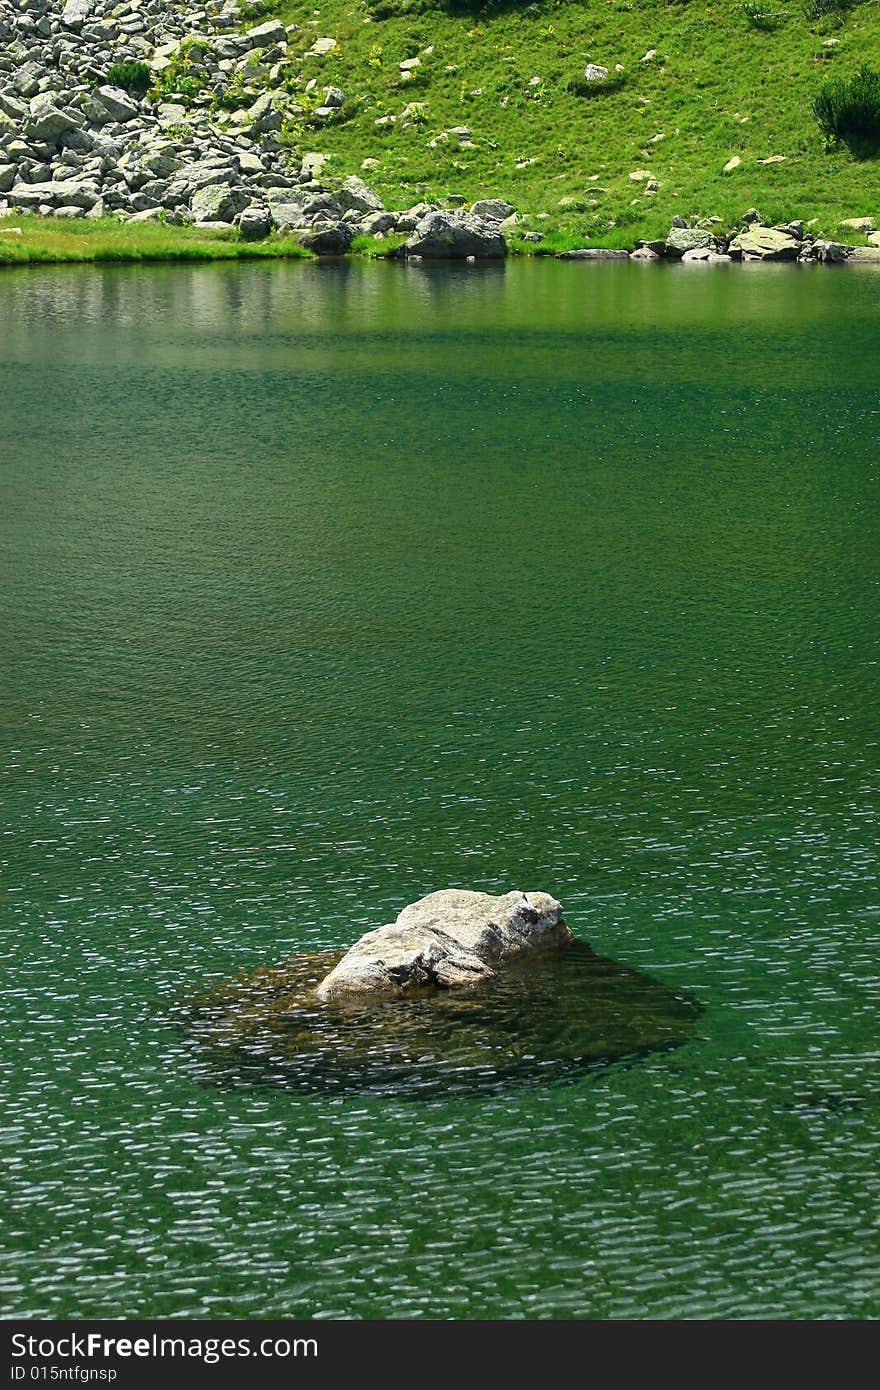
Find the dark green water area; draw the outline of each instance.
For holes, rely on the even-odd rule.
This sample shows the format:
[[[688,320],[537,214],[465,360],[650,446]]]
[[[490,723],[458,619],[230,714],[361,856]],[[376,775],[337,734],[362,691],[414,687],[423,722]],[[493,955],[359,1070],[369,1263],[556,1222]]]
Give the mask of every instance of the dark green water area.
[[[518,263],[492,268],[358,264],[46,269],[0,276],[0,932],[3,940],[1,1312],[51,1317],[818,1318],[880,1315],[880,681],[880,274],[758,266],[725,271]],[[587,947],[514,968],[493,992],[316,1015],[296,991],[347,945],[421,895],[446,886],[550,891]]]

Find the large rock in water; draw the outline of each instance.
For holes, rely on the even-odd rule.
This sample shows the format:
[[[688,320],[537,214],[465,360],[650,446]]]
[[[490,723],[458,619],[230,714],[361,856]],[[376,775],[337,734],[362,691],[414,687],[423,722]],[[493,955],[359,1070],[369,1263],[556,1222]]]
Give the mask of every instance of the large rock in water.
[[[199,990],[178,1005],[177,1019],[188,1035],[194,1065],[200,1077],[224,1085],[279,1086],[293,1091],[422,1097],[500,1093],[513,1085],[541,1085],[577,1077],[587,1070],[678,1046],[692,1038],[700,1008],[698,1002],[633,969],[603,957],[575,938],[555,950],[511,960],[483,986],[473,989],[420,989],[323,1000],[316,994],[320,982],[340,959],[339,951],[300,954],[281,964]]]
[[[673,225],[667,237],[665,245],[665,253],[668,259],[681,259],[687,251],[699,249],[716,250],[715,237],[707,231],[695,228],[681,227]]]
[[[502,257],[506,255],[506,245],[497,220],[491,220],[463,212],[449,212],[436,210],[428,213],[420,220],[406,244],[406,253],[431,258]]]
[[[754,225],[739,233],[731,242],[729,248],[729,253],[733,259],[777,261],[796,260],[800,252],[801,243],[797,236],[787,229],[766,227],[759,225]]]
[[[402,993],[421,987],[453,988],[484,983],[494,978],[497,966],[520,957],[554,951],[574,939],[558,902],[546,893],[511,892],[498,898],[484,893],[453,889],[435,892],[403,909],[395,922],[364,934],[320,984],[317,997],[327,1000]]]

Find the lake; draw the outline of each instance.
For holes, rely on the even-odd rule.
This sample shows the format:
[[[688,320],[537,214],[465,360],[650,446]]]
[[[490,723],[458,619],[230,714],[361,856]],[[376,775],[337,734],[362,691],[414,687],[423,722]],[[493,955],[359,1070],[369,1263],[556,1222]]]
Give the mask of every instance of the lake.
[[[880,1314],[880,964],[878,636],[880,501],[880,273],[762,266],[718,270],[517,262],[506,265],[282,264],[9,271],[0,277],[0,564],[4,690],[0,707],[0,848],[5,1007],[2,1120],[7,1208],[0,1302],[7,1317],[862,1318]],[[426,892],[449,886],[550,891],[594,950],[695,1003],[697,1018],[681,1044],[487,1092],[292,1089],[261,1072],[225,1073],[178,1019],[182,999],[302,951],[340,949]]]

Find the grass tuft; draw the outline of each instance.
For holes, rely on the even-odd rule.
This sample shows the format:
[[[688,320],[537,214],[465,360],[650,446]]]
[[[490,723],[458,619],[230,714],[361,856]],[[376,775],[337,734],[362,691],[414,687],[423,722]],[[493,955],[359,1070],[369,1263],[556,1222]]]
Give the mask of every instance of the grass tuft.
[[[363,235],[355,237],[351,249],[353,253],[370,259],[386,259],[395,257],[400,248],[407,242],[407,236],[399,233],[391,233],[380,237],[369,235]]]

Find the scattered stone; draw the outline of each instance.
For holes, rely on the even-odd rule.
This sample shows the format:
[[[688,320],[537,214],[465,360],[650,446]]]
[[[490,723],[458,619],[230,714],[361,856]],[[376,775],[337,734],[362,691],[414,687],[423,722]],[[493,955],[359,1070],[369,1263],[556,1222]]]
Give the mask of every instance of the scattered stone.
[[[248,31],[247,38],[249,49],[260,49],[272,47],[279,43],[286,44],[287,40],[287,32],[282,22],[278,20],[271,20]],[[330,41],[331,47],[335,47],[335,40]],[[318,39],[318,43],[327,42]]]
[[[742,160],[739,155],[734,155],[724,164],[722,171],[723,174],[729,174],[741,166]]]
[[[853,247],[846,259],[846,265],[857,264],[880,264],[880,244],[868,246],[861,246]]]
[[[863,234],[872,233],[875,229],[875,221],[871,216],[846,219],[841,222],[840,226]]]
[[[587,82],[600,82],[605,80],[608,76],[609,68],[593,63],[589,63],[584,70],[584,77]]]
[[[328,37],[319,37],[313,43],[311,47],[304,55],[305,58],[312,58],[324,56],[331,52],[338,46],[336,38]]]

